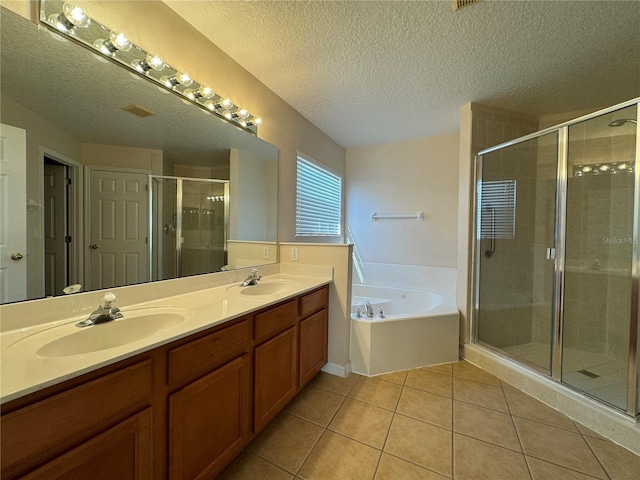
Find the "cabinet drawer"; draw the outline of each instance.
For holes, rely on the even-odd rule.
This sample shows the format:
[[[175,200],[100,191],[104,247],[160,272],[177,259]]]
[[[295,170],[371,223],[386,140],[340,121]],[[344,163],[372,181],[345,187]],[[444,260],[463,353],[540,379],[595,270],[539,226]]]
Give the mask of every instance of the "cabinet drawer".
[[[255,341],[258,343],[295,324],[298,318],[298,309],[296,300],[292,300],[286,303],[259,314],[255,315]]]
[[[12,477],[9,472],[21,470],[20,464],[46,460],[66,450],[72,445],[93,435],[115,421],[149,403],[152,392],[152,363],[150,359],[139,363],[54,396],[1,417],[2,476]]]
[[[248,319],[232,326],[224,328],[204,337],[173,349],[168,352],[168,382],[170,386],[194,379],[204,374],[247,351],[250,340],[250,328]]]
[[[303,318],[323,308],[326,308],[328,303],[328,287],[325,286],[321,289],[305,295],[300,298],[300,317]]]

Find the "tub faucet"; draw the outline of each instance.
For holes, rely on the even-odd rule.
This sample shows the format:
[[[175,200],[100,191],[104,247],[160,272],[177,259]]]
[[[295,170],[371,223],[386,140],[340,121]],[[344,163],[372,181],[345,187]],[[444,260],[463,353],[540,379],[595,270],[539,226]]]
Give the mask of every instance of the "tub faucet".
[[[368,318],[373,318],[374,315],[373,310],[371,303],[367,300],[365,303],[366,314]]]
[[[252,285],[256,285],[261,278],[262,278],[259,274],[258,270],[254,267],[251,272],[248,276],[240,285],[244,287]]]
[[[117,300],[117,296],[111,292],[107,292],[101,299],[101,302],[98,308],[90,314],[90,316],[86,319],[77,323],[76,326],[80,328],[107,322],[124,317],[122,313],[121,313],[119,308],[114,306],[115,301]]]

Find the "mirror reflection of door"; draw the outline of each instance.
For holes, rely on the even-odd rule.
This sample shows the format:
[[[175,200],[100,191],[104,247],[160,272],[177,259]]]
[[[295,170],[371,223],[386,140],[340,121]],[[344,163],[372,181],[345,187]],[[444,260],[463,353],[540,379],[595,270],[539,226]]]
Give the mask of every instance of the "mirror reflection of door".
[[[26,130],[3,124],[0,127],[0,226],[0,303],[24,300],[27,292],[26,225]]]
[[[101,289],[149,281],[147,241],[148,217],[148,194],[146,190],[147,178],[146,174],[96,167],[91,167],[89,175],[88,187],[85,191],[88,215],[86,222],[87,231],[86,277],[90,289]]]
[[[69,167],[45,155],[44,160],[44,181],[43,204],[44,228],[45,296],[59,295],[69,283],[69,244],[72,239],[69,226],[69,187],[70,183],[69,172]]]

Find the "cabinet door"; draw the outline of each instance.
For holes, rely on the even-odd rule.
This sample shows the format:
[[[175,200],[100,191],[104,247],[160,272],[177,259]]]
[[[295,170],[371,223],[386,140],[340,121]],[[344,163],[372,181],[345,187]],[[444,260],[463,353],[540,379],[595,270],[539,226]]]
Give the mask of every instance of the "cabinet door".
[[[152,431],[152,422],[151,407],[120,423],[63,455],[51,461],[23,478],[30,480],[40,479],[45,480],[66,479],[117,480],[145,480],[154,478],[153,474]]]
[[[321,311],[300,322],[300,358],[299,387],[301,388],[313,378],[327,362],[327,346],[328,324],[327,310],[321,310]]]
[[[274,418],[290,399],[296,394],[297,366],[297,327],[292,327],[270,340],[255,348],[255,396],[254,403],[255,411],[254,420],[256,433],[260,431],[270,420]]]
[[[169,403],[169,470],[171,479],[182,480],[201,478],[212,478],[224,468],[234,456],[242,450],[250,433],[250,367],[248,355],[243,355],[183,388],[170,396]]]

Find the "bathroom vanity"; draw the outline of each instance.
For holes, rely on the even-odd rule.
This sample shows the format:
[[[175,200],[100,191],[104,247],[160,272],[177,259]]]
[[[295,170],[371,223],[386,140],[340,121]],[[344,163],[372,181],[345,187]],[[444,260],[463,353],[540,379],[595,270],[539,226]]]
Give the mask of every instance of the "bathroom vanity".
[[[185,334],[185,330],[149,349],[89,372],[12,399],[3,404],[1,422],[2,440],[2,479],[34,478],[176,479],[213,478],[243,449],[320,370],[327,360],[328,300],[328,281],[316,279],[286,295],[270,294],[268,282],[260,284],[266,295],[249,295],[268,299],[242,299],[254,305],[241,315],[211,322],[213,326],[196,328],[197,332]],[[199,323],[208,309],[202,304],[194,315]],[[197,305],[199,296],[184,302]],[[88,327],[97,329],[108,325]]]

